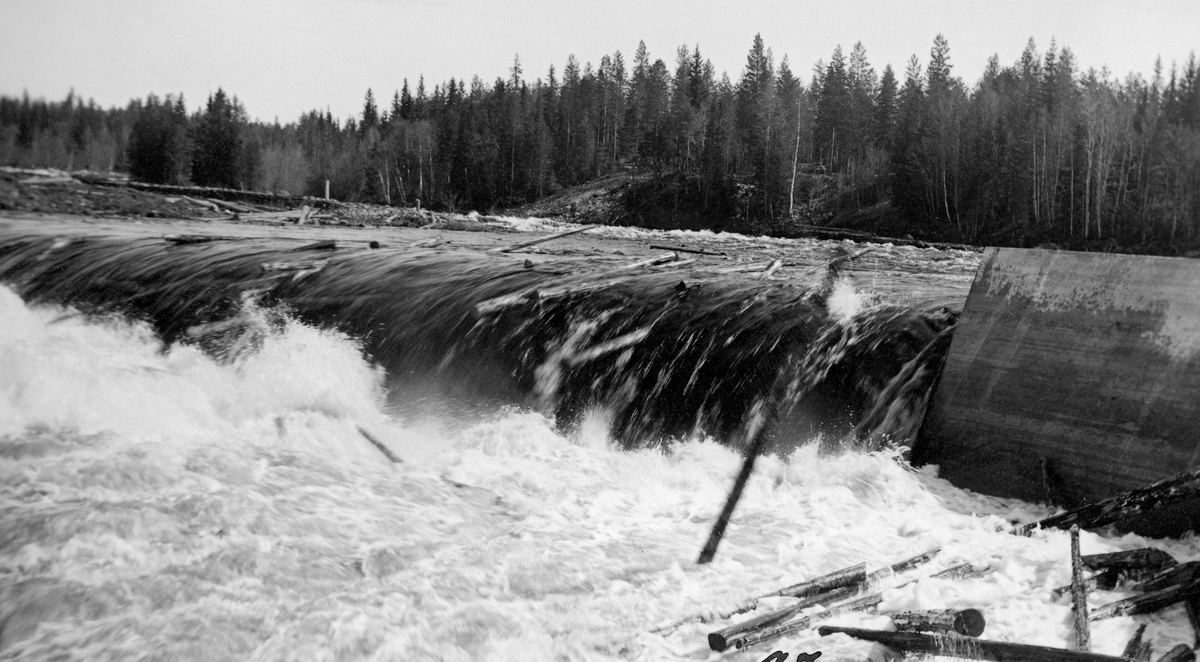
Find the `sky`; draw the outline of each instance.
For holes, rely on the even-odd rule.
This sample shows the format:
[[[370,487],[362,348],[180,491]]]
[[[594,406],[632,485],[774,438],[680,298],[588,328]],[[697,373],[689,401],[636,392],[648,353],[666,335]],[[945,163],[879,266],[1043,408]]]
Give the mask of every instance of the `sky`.
[[[756,33],[760,34],[778,62],[786,55],[792,70],[808,83],[814,62],[826,60],[839,44],[846,53],[860,40],[878,73],[889,63],[901,75],[911,54],[925,64],[934,38],[940,32],[950,40],[952,71],[970,85],[977,81],[992,53],[1005,65],[1015,62],[1031,37],[1042,54],[1052,41],[1072,49],[1081,68],[1106,66],[1117,79],[1135,71],[1149,78],[1160,55],[1166,69],[1200,49],[1200,0],[1125,1],[1107,0],[890,0],[753,0],[746,2],[706,0],[603,0],[195,0],[0,0],[0,95],[63,99],[69,90],[106,108],[151,94],[183,93],[189,109],[196,109],[219,87],[240,98],[251,118],[288,123],[310,109],[327,109],[340,119],[360,113],[368,87],[384,107],[406,77],[413,89],[423,73],[428,89],[452,77],[469,81],[477,75],[488,84],[507,75],[517,55],[527,81],[545,77],[551,64],[560,72],[569,54],[597,66],[602,55],[620,51],[629,67],[640,39],[645,42],[652,60],[662,58],[671,70],[679,45],[693,46],[736,82]]]

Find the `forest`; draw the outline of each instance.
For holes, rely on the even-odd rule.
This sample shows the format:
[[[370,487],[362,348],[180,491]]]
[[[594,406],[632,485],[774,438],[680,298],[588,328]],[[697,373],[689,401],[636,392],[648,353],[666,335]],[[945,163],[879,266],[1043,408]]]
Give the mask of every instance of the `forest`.
[[[896,236],[986,244],[1188,254],[1200,250],[1200,69],[1195,58],[1117,81],[1107,70],[1083,69],[1069,49],[1052,44],[1042,53],[1031,39],[1017,62],[1004,65],[993,55],[980,79],[970,85],[954,75],[949,42],[939,34],[924,63],[914,55],[899,73],[889,65],[876,72],[861,42],[814,65],[807,84],[755,36],[737,81],[720,74],[697,46],[678,48],[670,63],[651,56],[642,42],[628,64],[619,51],[582,66],[572,54],[561,69],[530,80],[515,57],[507,79],[410,83],[406,78],[388,101],[367,90],[360,115],[342,120],[317,109],[288,124],[252,122],[238,99],[219,89],[192,113],[180,94],[133,100],[124,108],[103,109],[72,94],[62,102],[0,97],[0,165],[126,171],[137,180],[322,195],[327,180],[336,199],[449,210],[491,212],[510,209],[596,178],[629,173],[621,212],[604,222],[790,235],[812,225],[848,227]]]

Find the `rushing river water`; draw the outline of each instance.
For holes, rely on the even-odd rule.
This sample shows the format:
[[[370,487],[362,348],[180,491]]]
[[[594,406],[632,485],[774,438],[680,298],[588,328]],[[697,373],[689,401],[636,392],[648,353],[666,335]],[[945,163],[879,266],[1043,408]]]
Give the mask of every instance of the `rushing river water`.
[[[940,546],[935,561],[884,583],[881,610],[976,607],[987,616],[986,638],[1066,648],[1072,640],[1070,598],[1052,599],[1051,589],[1070,582],[1068,534],[1049,530],[1026,539],[996,532],[997,525],[1047,516],[1047,507],[974,495],[941,481],[934,466],[913,470],[894,452],[827,454],[811,443],[760,460],[713,564],[694,564],[742,460],[736,451],[709,438],[690,438],[663,449],[624,450],[610,435],[610,412],[589,409],[569,434],[534,409],[427,402],[427,409],[398,400],[382,369],[365,357],[359,339],[292,320],[269,326],[257,349],[222,362],[185,343],[165,346],[145,323],[85,317],[57,305],[31,306],[11,289],[0,286],[0,659],[111,660],[763,660],[773,651],[823,653],[822,660],[864,660],[881,652],[842,636],[821,638],[811,629],[748,651],[709,652],[704,634],[731,621],[688,623],[665,635],[654,627],[693,614],[717,613],[761,593],[864,561],[871,570]],[[1092,651],[1118,656],[1139,622],[1158,655],[1193,636],[1179,606],[1148,616],[1114,618],[1092,624]],[[881,248],[881,264],[840,292],[846,306],[898,294],[887,266],[911,275],[942,258],[909,249]],[[1200,539],[1147,540],[1137,536],[1083,532],[1083,554],[1151,546],[1170,552],[1179,562],[1200,559]],[[936,571],[965,562],[990,569],[982,578],[959,580],[929,578]],[[828,622],[887,628],[886,615],[842,615]],[[1119,590],[1091,593],[1092,609],[1129,594]],[[369,435],[401,459],[394,464],[367,439]],[[949,278],[963,293],[961,264]]]

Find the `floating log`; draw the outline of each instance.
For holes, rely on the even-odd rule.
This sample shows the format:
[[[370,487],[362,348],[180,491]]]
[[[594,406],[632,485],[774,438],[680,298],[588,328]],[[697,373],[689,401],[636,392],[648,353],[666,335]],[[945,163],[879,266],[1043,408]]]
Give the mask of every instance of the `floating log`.
[[[1144,592],[1156,590],[1200,579],[1200,561],[1190,561],[1166,570],[1139,585],[1136,589]]]
[[[1156,662],[1194,662],[1196,658],[1193,649],[1185,644],[1179,644],[1173,648],[1166,654],[1159,658]]]
[[[1177,474],[1154,483],[1147,487],[1120,494],[1088,505],[1015,528],[1012,533],[1027,535],[1040,528],[1068,528],[1076,523],[1083,528],[1096,528],[1145,513],[1154,509],[1191,498],[1200,497],[1200,469]]]
[[[610,279],[579,283],[557,287],[545,288],[536,290],[536,294],[539,300],[546,301],[581,294],[585,294],[603,290],[626,281],[626,278],[613,278]]]
[[[990,568],[979,569],[968,563],[953,566],[930,576],[933,578],[960,579],[981,578],[991,572]]]
[[[323,240],[293,249],[293,252],[309,251],[314,250],[333,250],[337,248],[336,240]]]
[[[570,357],[568,362],[573,368],[618,350],[626,348],[639,343],[647,337],[651,330],[649,326],[614,338],[591,347]]]
[[[718,270],[717,273],[727,274],[728,273],[737,273],[751,271],[762,271],[769,267],[771,263],[752,263],[743,265],[726,268]]]
[[[1000,662],[1128,662],[1127,658],[1041,646],[996,641],[949,635],[941,635],[906,632],[895,632],[836,626],[819,626],[818,633],[822,636],[841,634],[867,641],[877,642],[899,651],[934,654],[934,655]]]
[[[1086,652],[1090,650],[1090,636],[1087,619],[1087,589],[1085,585],[1083,574],[1083,564],[1080,552],[1079,529],[1078,525],[1073,525],[1070,530],[1072,573],[1072,600],[1075,648],[1080,651]]]
[[[235,212],[244,213],[254,213],[256,210],[247,206],[225,201],[208,198],[207,201],[219,208]]]
[[[218,206],[210,201],[195,198],[185,195],[181,195],[180,198],[196,205],[208,208],[214,211],[219,211],[220,209]]]
[[[46,176],[42,177],[33,177],[17,180],[17,183],[23,185],[40,185],[62,183],[78,183],[74,177],[68,176]]]
[[[789,597],[801,599],[830,592],[836,589],[865,583],[867,576],[864,562],[806,581],[763,594],[741,603],[729,610],[717,613],[715,617],[710,613],[693,615],[653,630],[654,633],[672,631],[685,623],[692,621],[709,622],[713,620],[725,620],[735,615],[756,609],[761,599],[773,597]]]
[[[674,246],[651,244],[648,248],[656,250],[664,250],[689,253],[712,256],[724,256],[727,254],[723,252],[716,252],[703,249],[698,249]]]
[[[776,273],[783,265],[782,260],[777,259],[772,261],[768,267],[758,277],[762,279],[768,279]]]
[[[740,623],[709,633],[707,637],[708,644],[712,650],[720,652],[725,650],[753,634],[798,614],[804,609],[818,605],[825,605],[852,597],[859,590],[854,585],[807,597],[794,604],[781,608]]]
[[[667,269],[680,267],[689,265],[693,264],[698,261],[694,259],[678,260],[669,262],[661,266],[663,269]]]
[[[763,631],[732,639],[730,643],[739,649],[767,642],[811,627],[814,623],[840,614],[867,610],[875,607],[882,602],[882,595],[874,594],[853,601],[834,606],[810,616],[804,617]]]
[[[185,235],[167,235],[163,237],[164,240],[176,245],[188,245],[206,243],[215,241],[234,240],[234,237],[211,235],[183,234]]]
[[[904,611],[891,614],[891,618],[896,628],[901,631],[953,633],[966,636],[977,637],[983,633],[986,623],[983,613],[976,609],[946,609],[939,610]]]
[[[210,323],[197,324],[187,328],[184,335],[190,338],[197,338],[216,333],[220,333],[245,326],[247,321],[239,317],[234,317]]]
[[[1143,636],[1147,626],[1143,623],[1138,628],[1127,644],[1121,657],[1123,657],[1135,660],[1149,660],[1151,652],[1151,648],[1149,643],[1143,641]]]
[[[1139,595],[1107,604],[1096,610],[1088,619],[1093,621],[1116,616],[1150,613],[1200,595],[1200,580],[1194,580],[1185,584],[1181,584]]]
[[[618,267],[618,269],[634,269],[652,266],[679,259],[677,253],[669,253],[667,254],[641,260],[624,266]]]
[[[1081,557],[1084,565],[1093,570],[1101,570],[1111,568],[1122,570],[1137,569],[1150,569],[1158,571],[1178,565],[1177,561],[1169,554],[1161,550],[1150,548],[1137,549],[1103,554],[1085,555]]]
[[[860,564],[814,580],[789,587],[764,597],[782,595],[796,597],[805,596],[800,602],[725,628],[709,635],[710,647],[714,650],[723,650],[729,646],[731,641],[739,640],[766,627],[790,617],[815,604],[828,604],[849,598],[862,589],[868,587],[889,576],[918,566],[930,560],[940,552],[940,547],[906,559],[868,574],[862,571],[864,564]],[[861,579],[851,582],[859,577],[861,572]],[[830,591],[834,586],[841,587]]]
[[[402,463],[402,460],[397,456],[380,441],[361,426],[357,426],[358,432],[373,445],[389,460],[393,463]]]
[[[722,537],[747,481],[752,473],[754,465],[758,456],[763,450],[766,444],[766,436],[760,434],[755,439],[745,456],[742,467],[731,488],[724,505],[697,560],[697,564],[705,564],[710,562],[714,557]]]
[[[1108,590],[1114,587],[1117,583],[1117,572],[1111,570],[1095,574],[1089,577],[1085,578],[1084,583],[1085,589],[1089,592],[1096,590]],[[1051,591],[1051,600],[1056,601],[1064,595],[1072,592],[1074,583],[1061,586],[1056,588]]]
[[[262,269],[269,272],[274,271],[302,271],[319,270],[323,268],[328,264],[328,260],[308,260],[310,261],[287,262],[270,262],[262,264]]]
[[[523,248],[566,236],[587,231],[596,227],[595,225],[587,225],[577,228],[563,231],[531,240],[504,247],[491,248],[488,252],[495,253],[506,253]]]
[[[801,598],[826,592],[835,589],[862,583],[866,581],[865,563],[859,563],[852,566],[803,582],[798,583],[761,596],[754,601],[762,598],[779,596]]]

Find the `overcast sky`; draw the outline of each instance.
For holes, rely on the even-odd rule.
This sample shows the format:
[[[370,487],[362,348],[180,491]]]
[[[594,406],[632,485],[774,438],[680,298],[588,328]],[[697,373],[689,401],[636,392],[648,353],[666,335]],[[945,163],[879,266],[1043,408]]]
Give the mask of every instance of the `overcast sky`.
[[[339,118],[360,112],[365,91],[372,87],[382,106],[407,76],[413,87],[422,72],[427,84],[479,75],[486,83],[508,74],[514,55],[519,53],[526,80],[544,77],[551,63],[560,71],[569,54],[597,65],[602,55],[621,50],[629,66],[639,40],[644,40],[651,55],[672,65],[679,44],[697,45],[718,71],[738,79],[755,33],[760,33],[778,62],[786,54],[793,70],[808,84],[815,61],[828,58],[839,43],[847,53],[856,41],[862,41],[877,72],[890,62],[899,76],[912,53],[926,63],[933,37],[940,32],[949,39],[953,72],[973,84],[994,52],[1005,65],[1015,61],[1031,36],[1042,53],[1053,39],[1073,50],[1082,68],[1107,66],[1117,78],[1136,71],[1149,77],[1156,57],[1161,55],[1166,69],[1200,47],[1200,0],[1130,2],[1109,0],[919,0],[911,1],[849,0],[658,1],[649,0],[223,0],[0,0],[0,94],[62,99],[70,89],[104,106],[124,105],[131,97],[182,92],[193,110],[218,86],[239,97],[252,118],[290,122],[310,108],[328,108]]]

